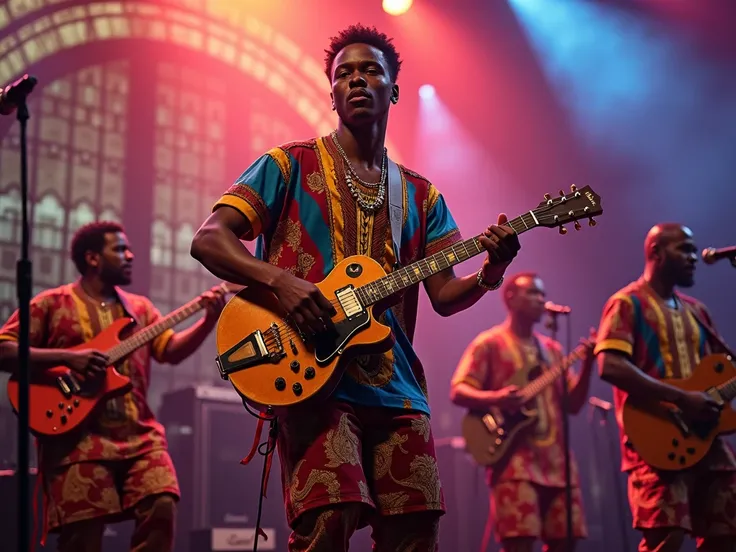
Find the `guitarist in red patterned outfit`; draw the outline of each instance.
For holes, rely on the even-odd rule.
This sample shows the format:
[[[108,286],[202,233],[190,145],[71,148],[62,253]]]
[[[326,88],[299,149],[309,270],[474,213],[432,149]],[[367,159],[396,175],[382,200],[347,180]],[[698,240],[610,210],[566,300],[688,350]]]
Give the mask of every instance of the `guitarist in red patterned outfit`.
[[[156,420],[146,400],[150,379],[150,360],[176,365],[193,353],[214,327],[224,303],[223,292],[209,291],[202,296],[206,304],[206,316],[187,330],[177,333],[167,330],[146,346],[137,349],[117,369],[132,380],[132,390],[123,396],[109,400],[104,409],[82,432],[58,437],[40,442],[39,461],[45,500],[45,525],[49,530],[60,532],[58,546],[59,552],[99,552],[105,523],[131,518],[136,521],[130,549],[136,552],[164,552],[172,550],[176,507],[179,491],[175,470],[168,452],[164,429]],[[95,222],[79,228],[72,240],[71,257],[82,276],[76,282],[42,292],[31,301],[30,345],[31,371],[39,371],[61,365],[69,367],[79,379],[100,377],[104,373],[109,360],[103,352],[91,349],[70,351],[69,348],[90,340],[115,320],[124,316],[135,318],[139,328],[155,322],[162,316],[148,298],[121,291],[120,287],[131,283],[133,254],[122,226],[114,222]],[[12,370],[17,364],[18,315],[17,310],[0,330],[0,366]]]
[[[669,402],[682,410],[686,418],[712,420],[718,417],[719,405],[706,392],[684,391],[667,383],[667,378],[687,378],[705,355],[722,351],[707,308],[697,300],[677,292],[675,287],[693,287],[697,253],[691,230],[683,225],[669,223],[653,226],[645,240],[645,268],[642,276],[614,294],[604,307],[596,349],[602,379],[614,385],[614,397],[618,423],[622,425],[622,410],[627,397]],[[675,552],[680,550],[686,533],[690,533],[697,538],[699,552],[733,552],[736,548],[736,461],[730,447],[720,438],[716,439],[708,455],[691,469],[680,471],[659,471],[646,464],[635,450],[628,446],[626,435],[621,425],[622,470],[629,475],[629,497],[634,527],[642,532],[639,552]]]
[[[528,435],[519,435],[504,458],[487,470],[487,481],[490,487],[490,511],[485,540],[487,544],[492,523],[505,552],[531,552],[537,539],[542,539],[548,552],[565,551],[566,539],[565,472],[560,395],[560,381],[534,398],[540,416]],[[451,399],[456,405],[475,411],[488,411],[492,406],[511,411],[521,407],[520,388],[507,383],[517,371],[555,364],[563,360],[562,348],[559,343],[534,331],[534,325],[539,322],[545,311],[545,292],[542,280],[535,273],[520,273],[508,278],[503,290],[503,297],[508,313],[507,321],[480,334],[465,351],[452,380]],[[593,364],[592,345],[577,377],[569,376],[569,411],[576,414],[585,403]],[[587,535],[576,463],[571,460],[573,509],[573,534],[577,540]]]

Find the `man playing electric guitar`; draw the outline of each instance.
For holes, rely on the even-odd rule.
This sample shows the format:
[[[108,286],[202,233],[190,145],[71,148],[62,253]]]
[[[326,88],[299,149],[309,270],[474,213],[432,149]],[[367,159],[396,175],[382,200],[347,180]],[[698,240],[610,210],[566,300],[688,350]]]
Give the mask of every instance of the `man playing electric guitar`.
[[[132,390],[123,396],[109,400],[104,409],[80,431],[40,441],[39,465],[46,505],[45,526],[50,530],[60,532],[58,547],[59,552],[100,552],[105,523],[126,518],[136,519],[131,548],[137,552],[164,552],[172,550],[175,518],[175,505],[179,492],[174,466],[168,453],[164,429],[155,419],[146,399],[150,378],[150,359],[177,365],[193,353],[213,328],[224,304],[224,293],[210,291],[203,294],[207,315],[187,330],[178,333],[168,330],[150,343],[132,353],[117,369],[132,380]],[[114,222],[95,222],[82,227],[74,234],[70,255],[81,276],[76,282],[42,292],[32,300],[30,308],[31,373],[58,366],[68,366],[79,380],[104,376],[109,360],[103,351],[68,349],[90,340],[118,318],[128,316],[135,319],[139,327],[148,325],[160,318],[159,312],[147,298],[122,291],[117,287],[131,284],[133,254],[122,226]],[[18,315],[17,310],[0,330],[0,367],[13,370],[17,364]]]
[[[494,521],[496,537],[502,542],[503,552],[532,552],[536,539],[542,539],[548,552],[565,551],[566,537],[565,469],[560,396],[561,379],[532,399],[532,407],[539,413],[536,423],[516,438],[504,457],[492,467],[487,467],[487,481],[490,487],[490,510],[486,534],[486,544]],[[521,273],[508,278],[503,290],[503,298],[508,312],[507,321],[480,334],[466,350],[453,376],[450,396],[453,403],[472,411],[485,412],[494,407],[513,412],[522,407],[521,386],[508,386],[508,381],[518,372],[559,363],[562,359],[562,348],[559,343],[534,331],[534,325],[539,322],[545,311],[545,292],[542,280],[535,273]],[[585,404],[593,362],[592,346],[590,344],[578,377],[568,376],[569,411],[576,414]],[[573,535],[576,540],[587,536],[576,464],[571,457],[571,475],[573,506]],[[529,379],[539,376],[532,372]]]
[[[251,165],[219,201],[194,238],[191,254],[213,273],[232,282],[271,291],[301,332],[308,336],[325,330],[335,313],[332,305],[316,287],[344,257],[357,254],[369,255],[390,272],[398,259],[404,266],[462,240],[458,228],[438,190],[419,174],[400,166],[400,182],[404,208],[399,258],[394,255],[388,205],[391,167],[384,144],[390,107],[399,101],[398,75],[402,61],[391,39],[374,29],[355,24],[331,40],[324,65],[331,88],[332,105],[338,116],[337,130],[327,136],[274,148]],[[280,420],[278,441],[288,522],[293,527],[288,550],[345,551],[352,532],[370,522],[378,551],[435,551],[439,518],[444,508],[430,424],[424,372],[411,343],[417,318],[418,286],[411,286],[381,320],[392,327],[396,340],[392,350],[352,363],[329,400],[294,408]],[[481,241],[489,256],[477,274],[458,278],[450,268],[427,278],[425,287],[435,311],[446,317],[472,306],[489,290],[499,286],[506,268],[520,248],[518,237],[499,216],[499,225],[490,227]],[[252,256],[239,240],[260,238],[257,257]],[[300,77],[295,76],[293,85],[298,89]]]
[[[667,378],[687,378],[705,355],[721,351],[708,311],[702,303],[675,291],[676,287],[693,286],[697,252],[691,230],[684,226],[670,223],[653,226],[645,239],[645,270],[640,278],[614,294],[607,302],[602,315],[596,349],[602,379],[614,385],[614,399],[619,425],[627,396],[640,401],[665,401],[677,406],[688,420],[717,420],[719,413],[719,404],[703,391],[684,391],[666,382]],[[716,439],[707,456],[691,469],[680,471],[659,471],[647,465],[628,442],[621,425],[622,470],[629,474],[629,497],[634,526],[643,533],[639,548],[641,552],[674,552],[680,550],[686,532],[697,537],[698,550],[728,552],[736,550],[736,463],[732,451],[720,438]]]

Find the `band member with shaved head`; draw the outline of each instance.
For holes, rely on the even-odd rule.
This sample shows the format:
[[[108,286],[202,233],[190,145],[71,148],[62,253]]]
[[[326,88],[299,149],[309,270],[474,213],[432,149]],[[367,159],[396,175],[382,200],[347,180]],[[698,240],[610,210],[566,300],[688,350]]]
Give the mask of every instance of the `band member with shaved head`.
[[[715,420],[720,412],[718,403],[705,392],[682,390],[667,383],[667,378],[687,378],[705,355],[723,351],[709,312],[701,302],[678,291],[694,285],[697,251],[692,230],[680,224],[657,224],[649,231],[644,244],[645,264],[642,276],[614,294],[605,305],[599,330],[599,339],[596,349],[601,377],[614,386],[614,399],[619,425],[622,421],[622,409],[627,396],[640,400],[664,401],[676,405],[688,419]],[[718,438],[706,457],[692,468],[682,471],[659,471],[646,464],[629,443],[621,424],[622,470],[628,474],[630,503],[634,527],[642,531],[639,552],[674,552],[680,550],[686,534],[691,534],[697,539],[698,550],[712,552],[731,552],[736,550],[736,461],[730,447]]]

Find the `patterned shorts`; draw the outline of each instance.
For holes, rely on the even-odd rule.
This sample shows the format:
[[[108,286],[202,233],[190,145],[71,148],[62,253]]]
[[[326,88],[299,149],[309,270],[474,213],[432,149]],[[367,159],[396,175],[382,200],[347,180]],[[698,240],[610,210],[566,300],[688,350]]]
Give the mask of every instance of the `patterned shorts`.
[[[629,473],[628,492],[634,527],[638,529],[647,529],[671,527],[678,527],[700,537],[710,537],[736,535],[736,472],[692,470],[685,472],[657,472],[646,466],[640,466]]]
[[[83,462],[73,464],[45,472],[46,522],[49,530],[57,529],[63,525],[99,517],[107,517],[112,521],[121,518],[124,511],[129,509],[148,496],[167,492],[179,498],[179,488],[172,460],[166,450],[154,451],[134,459],[117,461]]]
[[[528,481],[510,480],[495,484],[491,490],[491,512],[496,524],[496,536],[498,540],[521,537],[540,538],[545,541],[560,540],[566,537],[566,520],[565,489],[537,485]],[[587,533],[582,504],[582,496],[579,488],[572,488],[573,535],[577,538],[585,538]]]
[[[308,510],[332,504],[358,502],[371,506],[382,516],[432,510],[444,512],[444,505],[429,418],[425,414],[383,408],[363,407],[340,402],[330,401],[303,411],[295,411],[280,420],[278,447],[287,517],[292,527],[299,516]],[[368,522],[362,519],[361,527]]]

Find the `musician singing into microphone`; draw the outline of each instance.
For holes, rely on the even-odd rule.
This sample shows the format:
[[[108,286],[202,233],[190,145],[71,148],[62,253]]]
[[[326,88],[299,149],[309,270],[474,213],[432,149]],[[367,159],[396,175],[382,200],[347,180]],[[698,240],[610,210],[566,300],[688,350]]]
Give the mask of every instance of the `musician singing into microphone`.
[[[561,382],[557,381],[527,404],[539,412],[535,425],[518,437],[504,457],[487,470],[487,481],[490,487],[490,510],[486,536],[495,521],[495,535],[502,542],[503,552],[532,552],[536,539],[542,539],[550,552],[565,551],[566,528],[565,473],[560,394]],[[507,411],[517,411],[522,405],[521,386],[509,385],[509,380],[520,371],[543,369],[562,361],[562,348],[559,343],[533,330],[545,312],[545,292],[542,280],[535,273],[521,273],[508,278],[503,289],[503,298],[508,314],[506,321],[482,333],[467,348],[453,376],[450,397],[453,402],[472,411],[485,412],[494,407]],[[577,377],[568,372],[569,411],[576,414],[585,404],[593,362],[592,347],[590,344]],[[573,537],[579,539],[587,536],[576,463],[571,457],[573,510]]]
[[[698,550],[724,552],[736,550],[736,461],[730,447],[718,438],[706,457],[692,468],[684,471],[658,471],[650,466],[630,446],[621,420],[624,403],[628,395],[638,400],[666,401],[677,406],[688,420],[701,418],[712,420],[718,417],[718,404],[706,392],[684,391],[666,383],[667,378],[687,378],[705,355],[720,351],[710,315],[702,303],[676,291],[676,287],[693,287],[697,253],[691,230],[683,225],[669,223],[653,226],[645,240],[645,268],[642,276],[613,295],[605,305],[600,325],[596,350],[602,379],[614,385],[614,400],[621,431],[622,469],[629,475],[629,498],[634,526],[642,532],[639,552],[671,552],[680,550],[686,532],[697,538]]]

